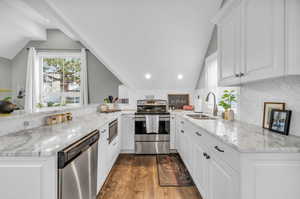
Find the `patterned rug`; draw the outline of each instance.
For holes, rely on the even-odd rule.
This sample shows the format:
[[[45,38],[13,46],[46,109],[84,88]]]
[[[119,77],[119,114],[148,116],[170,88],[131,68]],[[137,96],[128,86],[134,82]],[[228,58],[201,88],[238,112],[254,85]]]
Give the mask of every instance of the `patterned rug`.
[[[165,186],[163,187],[172,186],[179,186],[177,187],[184,186],[193,186],[194,184],[192,179],[190,175],[183,162],[178,154],[172,154],[168,155],[157,155],[158,177],[160,186]]]

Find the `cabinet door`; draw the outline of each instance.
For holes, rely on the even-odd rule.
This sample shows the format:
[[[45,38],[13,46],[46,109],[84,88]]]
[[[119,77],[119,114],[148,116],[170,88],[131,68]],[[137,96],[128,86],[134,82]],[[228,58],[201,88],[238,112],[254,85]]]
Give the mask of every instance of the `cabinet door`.
[[[234,85],[240,83],[240,79],[238,76],[240,72],[240,59],[241,55],[240,53],[241,49],[240,42],[240,7],[236,6],[228,15],[224,17],[218,25],[218,36],[219,34],[218,42],[218,46],[219,50],[218,55],[219,77],[219,85],[225,86],[228,85]]]
[[[97,192],[99,192],[104,182],[105,181],[109,171],[108,165],[109,157],[109,147],[107,139],[108,137],[108,130],[107,126],[105,127],[100,129],[100,137],[98,145],[98,167],[97,176],[98,174],[97,181]]]
[[[176,149],[175,143],[176,141],[175,142],[176,136],[176,119],[175,115],[171,115],[170,120],[170,149]]]
[[[208,159],[206,159],[204,155],[205,153],[204,147],[200,144],[195,143],[193,146],[194,151],[193,156],[193,171],[192,176],[195,183],[203,199],[207,199],[208,197]]]
[[[242,51],[243,49],[242,58],[242,71],[243,75],[241,79],[242,83],[275,77],[284,75],[284,55],[285,51],[284,49],[285,45],[284,40],[285,36],[284,34],[285,30],[284,21],[284,0],[246,0],[242,2]]]
[[[298,0],[289,0],[287,1],[286,2],[286,34],[287,62],[287,74],[292,75],[299,75],[300,73],[300,42],[300,1]]]
[[[208,173],[209,177],[208,179],[209,181],[209,198],[212,199],[240,199],[239,196],[239,178],[238,174],[225,163],[216,159],[212,158],[210,162],[208,167],[209,169]]]
[[[125,115],[127,116],[122,116],[121,125],[121,131],[120,135],[122,135],[121,138],[121,150],[124,152],[134,152],[134,133],[135,127],[134,120],[134,116]]]

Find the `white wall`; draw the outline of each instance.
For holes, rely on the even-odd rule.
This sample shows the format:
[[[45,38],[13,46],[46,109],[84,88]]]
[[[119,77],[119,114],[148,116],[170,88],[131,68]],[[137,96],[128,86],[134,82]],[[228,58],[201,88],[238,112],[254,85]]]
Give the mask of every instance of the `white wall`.
[[[11,61],[8,59],[0,57],[0,89],[11,89]],[[0,93],[0,100],[4,97],[11,95],[8,93]]]
[[[292,118],[291,123],[290,134],[300,136],[300,76],[292,76],[290,77],[280,78],[253,83],[247,84],[241,86],[240,97],[240,119],[245,122],[262,126],[263,112],[263,108],[264,102],[285,102],[288,109],[292,110]]]
[[[21,88],[25,88],[26,76],[26,69],[28,53],[27,47],[33,47],[47,49],[79,49],[85,47],[79,42],[75,41],[71,39],[61,31],[53,29],[54,30],[47,30],[47,41],[30,41],[12,60],[12,76],[11,80],[12,84],[12,88],[16,91]],[[118,92],[118,86],[122,83],[90,52],[89,51],[87,54],[88,81],[89,97],[89,103],[102,103],[104,98],[110,95],[117,96]]]
[[[119,98],[128,98],[129,100],[129,104],[127,105],[120,105],[121,108],[128,109],[136,109],[136,101],[138,100],[145,99],[145,96],[148,95],[154,95],[155,97],[155,99],[161,99],[168,100],[168,94],[189,94],[190,96],[190,104],[193,105],[194,103],[194,89],[185,89],[167,90],[163,89],[143,90],[139,90],[127,88],[126,86],[122,85],[120,86],[119,87]]]

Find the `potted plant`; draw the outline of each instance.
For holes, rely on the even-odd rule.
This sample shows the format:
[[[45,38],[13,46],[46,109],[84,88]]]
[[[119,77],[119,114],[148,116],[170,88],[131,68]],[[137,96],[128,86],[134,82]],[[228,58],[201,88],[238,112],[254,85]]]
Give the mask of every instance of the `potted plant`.
[[[232,103],[235,102],[236,102],[236,98],[235,91],[233,90],[224,90],[224,93],[222,97],[220,98],[223,99],[219,102],[219,106],[223,107],[225,111],[224,111],[223,115],[223,119],[228,120],[234,120],[234,111],[230,108],[232,108]]]
[[[16,105],[11,102],[12,98],[11,97],[7,97],[2,100],[0,100],[0,113],[5,114],[11,113],[16,109]]]

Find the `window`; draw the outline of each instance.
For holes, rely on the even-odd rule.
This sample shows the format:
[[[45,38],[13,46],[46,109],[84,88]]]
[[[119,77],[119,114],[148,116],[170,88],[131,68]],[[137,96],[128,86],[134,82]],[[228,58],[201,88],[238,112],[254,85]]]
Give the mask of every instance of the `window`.
[[[239,92],[239,88],[237,87],[219,87],[218,84],[218,68],[217,53],[215,53],[206,58],[205,64],[206,80],[205,85],[206,83],[205,90],[206,88],[206,93],[211,92],[215,93],[216,97],[217,105],[219,102],[224,92],[224,90],[235,90],[235,92],[238,97]],[[214,105],[213,98],[211,97],[209,102],[207,103],[207,107],[208,109],[206,111],[212,110]],[[232,106],[232,111],[233,109],[236,113],[238,104],[237,103],[233,103]],[[223,111],[223,108],[219,106],[218,109],[222,111]]]
[[[40,75],[40,83],[41,81],[40,90],[40,100],[39,107],[52,107],[65,106],[80,105],[81,101],[81,62],[80,53],[71,53],[67,54],[57,53],[39,53]]]
[[[206,76],[206,86],[207,92],[213,92],[216,96],[217,104],[218,102],[219,93],[218,90],[218,69],[217,54],[215,53],[207,58],[205,62]],[[214,105],[212,98],[211,99],[207,105],[209,109],[212,109]]]

